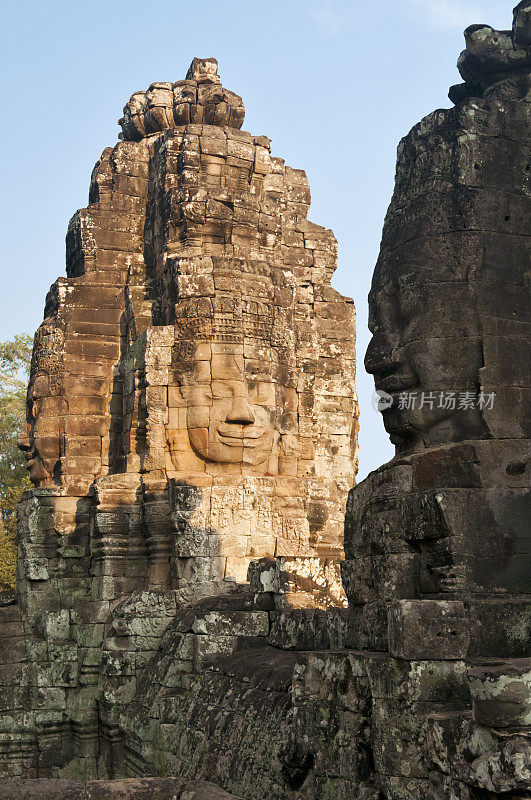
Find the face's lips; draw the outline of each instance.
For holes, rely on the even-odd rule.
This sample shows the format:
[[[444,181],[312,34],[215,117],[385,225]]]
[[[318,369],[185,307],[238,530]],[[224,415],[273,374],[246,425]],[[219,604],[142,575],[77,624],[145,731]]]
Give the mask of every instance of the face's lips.
[[[384,391],[390,394],[397,394],[401,392],[410,390],[419,385],[418,379],[416,376],[398,373],[390,374],[380,379],[375,379],[375,390]]]
[[[255,426],[248,426],[224,424],[218,428],[217,435],[220,441],[225,445],[235,447],[256,447],[264,436],[266,432],[266,428]]]
[[[398,379],[392,380],[387,379],[384,381],[379,381],[375,382],[375,390],[382,391],[392,395],[397,395],[402,392],[406,391],[410,391],[418,385],[417,381],[406,383]]]

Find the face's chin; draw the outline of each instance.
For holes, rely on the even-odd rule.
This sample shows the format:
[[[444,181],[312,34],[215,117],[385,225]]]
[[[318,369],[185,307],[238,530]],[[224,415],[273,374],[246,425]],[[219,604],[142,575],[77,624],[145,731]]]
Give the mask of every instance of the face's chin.
[[[431,410],[428,405],[421,409],[400,409],[398,406],[398,395],[393,397],[393,405],[390,409],[385,409],[382,413],[385,429],[390,435],[395,436],[401,441],[405,439],[411,438],[424,431],[435,426],[452,415],[453,411],[435,407]],[[421,393],[416,390],[412,392],[417,394],[417,403]]]
[[[415,434],[415,430],[410,423],[407,417],[407,412],[400,410],[395,406],[381,411],[383,421],[385,429],[389,435],[392,444],[397,445],[403,444],[413,438]]]
[[[256,466],[261,464],[268,460],[272,453],[274,437],[274,432],[270,430],[265,430],[258,439],[253,440],[247,436],[244,437],[243,459],[244,463]]]

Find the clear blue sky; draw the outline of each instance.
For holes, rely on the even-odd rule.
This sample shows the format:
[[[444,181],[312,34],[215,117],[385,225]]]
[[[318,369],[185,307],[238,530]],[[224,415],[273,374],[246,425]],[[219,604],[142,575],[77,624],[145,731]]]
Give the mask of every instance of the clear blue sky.
[[[435,108],[448,107],[447,88],[460,80],[454,64],[463,46],[462,30],[469,24],[485,22],[499,28],[510,28],[513,3],[497,0],[350,0],[233,0],[101,2],[30,2],[4,4],[2,61],[3,91],[1,223],[2,227],[0,340],[22,331],[32,332],[41,321],[46,291],[58,275],[64,274],[64,240],[68,220],[77,208],[86,206],[91,169],[104,147],[116,144],[122,107],[133,91],[147,88],[152,81],[182,79],[193,56],[216,56],[223,84],[243,96],[246,108],[245,130],[272,137],[272,151],[291,166],[306,169],[312,191],[311,220],[333,228],[339,242],[339,265],[334,281],[335,288],[355,299],[358,312],[358,391],[361,405],[360,478],[393,455],[379,415],[372,407],[372,378],[364,373],[363,358],[369,338],[367,327],[367,296],[377,255],[384,216],[392,192],[396,146],[412,125]]]

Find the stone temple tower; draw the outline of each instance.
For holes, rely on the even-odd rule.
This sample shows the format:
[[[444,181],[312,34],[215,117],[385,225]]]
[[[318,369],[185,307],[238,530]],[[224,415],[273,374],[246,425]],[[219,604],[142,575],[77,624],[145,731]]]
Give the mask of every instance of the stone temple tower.
[[[221,85],[215,58],[193,60],[185,81],[156,83],[133,95],[123,111],[121,142],[105,150],[92,172],[88,207],[76,213],[68,226],[66,278],[58,278],[47,296],[44,321],[35,336],[27,409],[28,429],[22,443],[34,487],[21,503],[18,604],[8,612],[24,630],[27,649],[12,680],[14,717],[5,758],[12,773],[45,775],[76,758],[78,773],[94,774],[100,740],[114,737],[113,705],[102,688],[137,673],[153,653],[176,609],[197,598],[245,591],[249,563],[260,558],[278,559],[303,575],[305,604],[315,591],[337,606],[346,604],[338,578],[344,502],[355,475],[357,407],[354,384],[354,305],[331,287],[337,248],[333,233],[307,220],[310,192],[306,175],[270,154],[270,139],[241,131],[245,111],[241,98]],[[15,699],[17,683],[24,685],[24,700]]]

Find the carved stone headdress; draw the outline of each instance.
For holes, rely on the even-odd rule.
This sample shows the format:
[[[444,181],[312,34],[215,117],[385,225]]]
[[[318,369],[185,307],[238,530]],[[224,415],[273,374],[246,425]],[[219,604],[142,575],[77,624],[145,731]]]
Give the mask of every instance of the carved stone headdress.
[[[45,320],[35,332],[30,370],[30,385],[39,373],[45,373],[48,377],[51,394],[60,394],[63,381],[63,353],[64,335],[63,330],[51,320]]]
[[[199,341],[238,344],[246,340],[276,348],[286,353],[294,350],[294,335],[286,317],[287,311],[264,301],[249,300],[233,294],[225,294],[214,297],[204,297],[187,300],[177,304],[175,308],[175,343],[172,360],[174,364],[191,361],[196,345]]]
[[[272,344],[273,323],[274,317],[271,306],[266,303],[244,300],[234,295],[212,297],[205,297],[189,300],[177,305],[175,322],[176,340],[207,341],[236,343],[244,341],[245,336]]]

